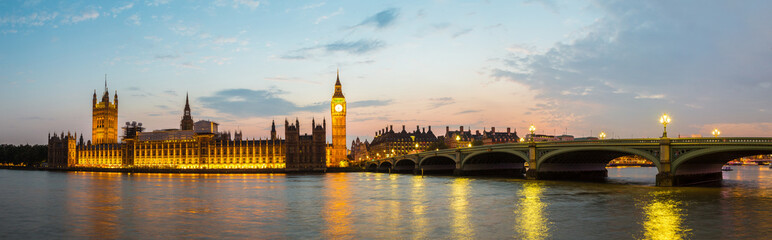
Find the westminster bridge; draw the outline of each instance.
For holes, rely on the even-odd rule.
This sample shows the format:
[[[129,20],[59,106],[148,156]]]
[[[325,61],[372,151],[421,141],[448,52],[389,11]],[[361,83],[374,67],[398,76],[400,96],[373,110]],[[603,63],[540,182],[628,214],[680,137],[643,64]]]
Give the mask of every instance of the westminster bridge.
[[[525,172],[525,179],[570,179],[603,178],[607,177],[606,165],[613,159],[624,156],[637,155],[650,161],[657,167],[656,186],[678,186],[711,181],[720,181],[722,177],[721,166],[734,159],[755,155],[772,154],[772,138],[721,138],[676,138],[619,139],[579,141],[511,143],[429,151],[373,160],[366,164],[367,171],[386,172],[411,172],[417,174],[443,172],[452,172],[457,175],[500,173],[512,174],[521,176]]]

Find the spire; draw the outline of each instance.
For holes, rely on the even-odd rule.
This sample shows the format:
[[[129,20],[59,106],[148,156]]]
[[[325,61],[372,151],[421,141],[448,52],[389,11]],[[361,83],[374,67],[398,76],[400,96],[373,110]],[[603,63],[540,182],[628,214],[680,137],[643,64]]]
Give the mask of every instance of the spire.
[[[336,74],[336,78],[335,91],[333,97],[334,98],[345,98],[342,92],[342,86],[340,82],[339,75],[339,69],[338,72]]]
[[[336,73],[336,84],[334,85],[338,86],[342,86],[341,85],[339,78],[339,68]]]
[[[186,101],[184,109],[184,114],[181,121],[180,129],[183,130],[193,130],[194,121],[193,120],[191,116],[191,110],[189,104],[189,98],[187,92],[186,95]]]
[[[108,93],[107,80],[107,74],[105,74],[105,93]]]
[[[184,111],[185,109],[185,114],[188,115],[190,114],[189,97],[188,93],[186,91],[186,100],[185,107]]]

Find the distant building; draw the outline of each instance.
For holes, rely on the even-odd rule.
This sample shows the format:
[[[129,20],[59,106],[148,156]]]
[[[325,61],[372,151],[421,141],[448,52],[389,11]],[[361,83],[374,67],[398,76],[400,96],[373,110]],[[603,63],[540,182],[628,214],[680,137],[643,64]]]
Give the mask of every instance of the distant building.
[[[516,143],[520,141],[516,131],[513,131],[508,127],[506,132],[496,132],[495,127],[491,127],[491,131],[484,131],[482,133],[478,130],[472,133],[471,129],[465,131],[463,126],[460,126],[458,131],[451,131],[448,125],[446,127],[446,133],[444,137],[445,144],[450,148],[467,147],[471,144],[476,141],[482,142],[483,145],[488,145],[506,143]]]
[[[351,158],[353,162],[358,163],[366,161],[371,159],[368,154],[368,150],[370,143],[366,140],[363,142],[361,142],[359,137],[357,137],[356,140],[352,141],[351,148],[350,153],[351,151]]]
[[[365,145],[368,152],[369,157],[375,159],[384,157],[387,155],[402,155],[425,150],[430,145],[434,144],[437,140],[437,138],[432,131],[430,125],[428,128],[428,132],[425,128],[421,131],[420,126],[416,126],[416,130],[410,132],[406,131],[404,124],[400,132],[394,132],[393,128],[390,124],[389,128],[385,128],[376,132],[372,142]],[[356,161],[362,156],[362,152],[357,152]]]
[[[271,123],[271,138],[245,140],[241,131],[234,132],[234,137],[229,133],[218,132],[218,123],[207,121],[199,121],[194,123],[191,114],[188,96],[180,124],[181,129],[167,129],[145,132],[141,123],[126,122],[122,143],[118,143],[114,136],[118,129],[111,121],[117,121],[117,95],[114,103],[109,103],[106,87],[102,102],[97,104],[94,96],[92,136],[96,141],[84,143],[82,134],[79,143],[75,141],[77,134],[48,135],[49,150],[48,161],[50,167],[152,167],[179,168],[268,168],[305,171],[323,171],[326,166],[326,124],[316,125],[312,119],[312,134],[300,135],[299,120],[292,126],[285,120],[285,141],[276,137],[275,123]]]
[[[286,154],[286,170],[316,171],[323,171],[326,167],[326,122],[321,125],[316,125],[314,120],[312,120],[312,135],[305,134],[300,136],[300,125],[297,119],[294,125],[290,125],[285,119]]]

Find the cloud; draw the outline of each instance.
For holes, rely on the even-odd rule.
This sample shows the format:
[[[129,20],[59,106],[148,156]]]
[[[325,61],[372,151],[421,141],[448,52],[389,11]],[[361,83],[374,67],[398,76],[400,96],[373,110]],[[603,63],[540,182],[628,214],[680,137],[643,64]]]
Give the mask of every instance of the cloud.
[[[318,18],[317,19],[314,23],[314,24],[318,24],[321,22],[330,18],[344,13],[343,8],[339,8],[338,10],[328,15],[325,15]]]
[[[212,96],[198,98],[204,107],[223,113],[229,114],[240,117],[254,117],[285,116],[299,111],[320,112],[326,110],[328,105],[324,102],[303,106],[298,105],[280,97],[283,92],[279,90],[262,90],[240,89],[228,89],[218,91]]]
[[[647,95],[643,94],[639,94],[633,98],[638,99],[665,99],[665,95],[663,94],[655,94]]]
[[[180,24],[173,26],[172,25],[169,29],[173,32],[179,35],[184,36],[192,36],[196,35],[199,31],[198,27],[192,26],[188,26],[184,25]]]
[[[32,13],[26,16],[6,16],[0,17],[0,25],[11,25],[12,27],[19,26],[42,26],[49,22],[54,21],[57,17],[60,14],[56,12],[50,13],[44,11],[40,12]]]
[[[469,33],[472,32],[473,28],[466,28],[452,34],[452,38],[456,38],[458,37]]]
[[[448,105],[455,103],[455,99],[451,97],[442,97],[440,98],[430,98],[429,100],[431,108],[436,108]]]
[[[126,18],[126,23],[129,24],[137,25],[137,26],[141,25],[141,20],[139,16],[135,14],[136,15],[129,16],[131,17]]]
[[[298,49],[290,52],[279,57],[282,59],[291,60],[303,60],[312,58],[317,55],[327,54],[341,52],[356,55],[362,55],[383,48],[385,44],[377,40],[368,40],[363,39],[356,41],[345,41],[341,40],[331,43]]]
[[[178,54],[168,54],[166,55],[155,55],[154,58],[158,60],[169,60],[181,58],[180,57]]]
[[[476,113],[481,111],[479,110],[464,110],[466,111],[462,111],[455,113],[459,115],[461,114]]]
[[[152,41],[159,42],[163,40],[163,38],[156,36],[145,36],[144,39]]]
[[[325,45],[324,44],[324,48],[329,52],[344,52],[357,55],[362,54],[376,50],[383,47],[385,45],[381,42],[376,40],[359,40],[353,42],[339,41]]]
[[[353,27],[368,26],[374,27],[377,29],[382,29],[393,25],[395,21],[399,14],[399,9],[394,8],[390,8],[377,13],[375,15],[371,16],[364,20],[359,24]]]
[[[523,2],[526,4],[532,4],[534,3],[543,5],[544,7],[554,13],[559,13],[559,9],[557,5],[554,0],[527,0]]]
[[[199,70],[203,70],[203,68],[199,66],[197,66],[190,62],[185,62],[181,63],[175,63],[171,65],[179,67],[181,68],[192,69]]]
[[[72,23],[74,24],[83,21],[95,19],[99,17],[101,15],[95,10],[88,10],[90,11],[85,11],[83,12],[79,15],[73,16],[67,21],[64,22],[68,23]]]
[[[768,44],[772,39],[763,22],[772,22],[772,16],[762,10],[772,8],[772,2],[765,2],[755,6],[738,5],[730,3],[706,5],[694,2],[625,2],[611,1],[589,6],[598,8],[603,16],[544,51],[535,51],[518,43],[502,52],[506,57],[500,62],[503,66],[488,69],[492,78],[516,83],[536,93],[536,100],[549,103],[532,111],[537,116],[544,116],[544,120],[566,118],[570,122],[588,124],[595,122],[625,122],[632,125],[639,122],[643,113],[674,112],[690,112],[689,116],[681,121],[704,122],[714,117],[715,112],[725,112],[753,119],[759,119],[769,115],[755,113],[767,103],[758,99],[768,99],[768,92],[759,87],[772,78],[772,69],[767,66],[772,60]],[[665,100],[670,103],[684,103],[663,105],[663,101],[650,101],[654,99]],[[686,103],[692,106],[712,106],[704,109],[689,107]],[[726,9],[733,9],[733,14],[724,14]]]
[[[149,0],[147,1],[146,2],[147,6],[158,6],[167,4],[171,2],[171,0]]]
[[[234,0],[234,8],[238,8],[241,6],[245,6],[253,10],[258,7],[259,7],[260,3],[260,1],[244,0]]]
[[[173,90],[167,90],[162,93],[172,96],[178,96],[177,92]]]
[[[320,2],[320,3],[304,5],[304,6],[299,9],[304,10],[316,8],[320,7],[326,4],[326,2]]]
[[[227,57],[209,56],[203,56],[199,61],[199,63],[205,63],[210,62],[215,64],[220,65],[230,64],[231,57]]]
[[[128,4],[118,7],[110,9],[113,15],[113,17],[117,17],[118,14],[126,10],[131,9],[134,5],[134,3],[128,3]]]
[[[350,108],[360,108],[371,107],[386,106],[390,104],[391,104],[392,100],[361,100],[363,101],[358,101],[352,102],[347,105]]]
[[[225,44],[229,44],[238,42],[238,39],[234,37],[228,38],[219,37],[213,41],[216,44],[222,45]]]

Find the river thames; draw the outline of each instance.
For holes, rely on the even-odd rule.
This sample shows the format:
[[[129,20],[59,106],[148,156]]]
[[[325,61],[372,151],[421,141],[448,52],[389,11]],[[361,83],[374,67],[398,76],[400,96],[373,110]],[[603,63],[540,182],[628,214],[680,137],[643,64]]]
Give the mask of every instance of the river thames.
[[[420,176],[378,173],[331,173],[322,175],[246,174],[145,174],[0,170],[0,239],[116,238],[121,239],[172,238],[327,239],[700,239],[760,239],[772,236],[772,170],[764,166],[733,166],[735,171],[725,172],[722,187],[654,187],[655,168],[609,168],[609,181],[602,183],[548,181],[480,177]]]

